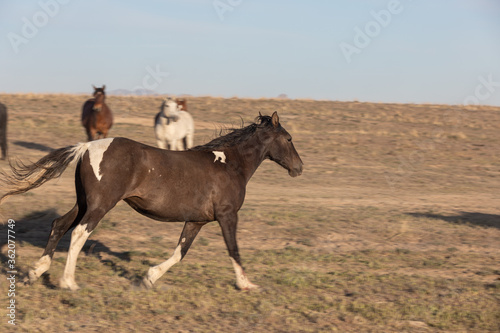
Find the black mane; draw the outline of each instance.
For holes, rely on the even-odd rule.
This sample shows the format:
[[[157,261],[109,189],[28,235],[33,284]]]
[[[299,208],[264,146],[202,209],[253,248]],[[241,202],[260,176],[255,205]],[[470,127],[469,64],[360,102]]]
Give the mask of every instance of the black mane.
[[[206,144],[197,146],[190,149],[190,150],[201,151],[213,151],[211,150],[221,149],[233,146],[245,141],[252,136],[256,132],[257,128],[268,126],[272,124],[271,117],[269,116],[258,116],[255,120],[255,122],[245,127],[233,130],[227,134],[214,139]]]

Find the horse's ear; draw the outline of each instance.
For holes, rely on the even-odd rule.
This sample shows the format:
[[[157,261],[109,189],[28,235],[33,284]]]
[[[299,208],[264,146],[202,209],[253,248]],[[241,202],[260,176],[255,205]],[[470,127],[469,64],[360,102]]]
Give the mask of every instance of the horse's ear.
[[[262,118],[262,115],[260,111],[259,112],[259,117]]]
[[[98,89],[94,86],[96,85],[92,85],[93,89],[96,90]]]
[[[106,86],[104,85],[103,85],[102,88],[104,91]]]
[[[279,126],[279,118],[276,110],[272,115],[272,123],[275,128]]]

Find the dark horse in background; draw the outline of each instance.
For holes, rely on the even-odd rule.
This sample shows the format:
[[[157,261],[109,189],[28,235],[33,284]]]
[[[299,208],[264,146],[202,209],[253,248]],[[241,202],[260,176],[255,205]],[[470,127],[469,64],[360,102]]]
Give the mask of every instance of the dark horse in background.
[[[105,84],[100,89],[93,86],[94,90],[93,97],[85,102],[82,109],[81,121],[86,130],[88,141],[92,141],[97,139],[106,138],[109,130],[113,124],[113,117],[110,109],[105,102]]]
[[[60,284],[61,288],[78,289],[74,276],[77,257],[87,239],[106,213],[122,199],[139,213],[156,220],[166,222],[185,222],[178,244],[170,258],[157,266],[151,267],[141,284],[149,289],[173,265],[183,259],[200,229],[209,222],[218,220],[236,275],[236,287],[244,290],[258,288],[246,276],[242,267],[236,239],[238,214],[245,197],[246,185],[263,160],[270,159],[286,169],[291,177],[302,174],[303,164],[292,142],[292,137],[281,125],[276,111],[272,116],[259,116],[256,123],[233,131],[206,144],[186,151],[170,151],[149,146],[124,138],[111,138],[79,144],[55,150],[33,164],[12,166],[13,176],[3,176],[3,185],[9,184],[13,187],[0,200],[12,195],[26,192],[60,176],[72,161],[77,162],[75,179],[77,202],[69,212],[53,221],[52,229],[43,255],[29,272],[29,278],[32,283],[49,269],[56,246],[63,235],[73,227],[66,265]]]
[[[1,103],[0,104],[0,139],[1,159],[5,160],[7,156],[7,109],[5,105]]]

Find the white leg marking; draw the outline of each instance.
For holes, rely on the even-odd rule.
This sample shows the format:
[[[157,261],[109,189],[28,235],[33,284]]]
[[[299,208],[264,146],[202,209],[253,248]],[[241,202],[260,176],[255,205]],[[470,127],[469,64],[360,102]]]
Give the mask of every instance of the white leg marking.
[[[218,160],[220,159],[221,164],[222,163],[226,163],[225,160],[226,160],[226,156],[225,156],[224,152],[220,151],[213,151],[213,153],[215,156],[214,163]]]
[[[100,165],[102,161],[104,152],[106,151],[113,140],[113,138],[108,138],[104,139],[90,142],[89,149],[88,147],[90,162],[96,177],[100,182],[102,175],[100,172]]]
[[[181,247],[182,246],[178,245],[175,250],[173,254],[169,259],[162,263],[149,269],[147,275],[143,280],[143,284],[148,288],[152,288],[153,284],[169,269],[175,264],[179,262],[182,258],[181,251]]]
[[[78,225],[72,232],[70,247],[68,253],[67,262],[64,271],[63,276],[60,280],[60,287],[63,288],[73,290],[78,290],[79,288],[75,281],[74,275],[76,266],[77,257],[86,241],[92,232],[86,231],[87,225]]]
[[[34,269],[29,270],[29,277],[30,283],[32,283],[36,281],[40,276],[50,268],[51,263],[51,259],[49,255],[44,255],[36,262],[33,268]]]
[[[236,277],[236,286],[241,290],[248,290],[255,289],[259,288],[259,286],[254,284],[249,281],[241,266],[232,258],[230,257],[231,260],[235,271]]]

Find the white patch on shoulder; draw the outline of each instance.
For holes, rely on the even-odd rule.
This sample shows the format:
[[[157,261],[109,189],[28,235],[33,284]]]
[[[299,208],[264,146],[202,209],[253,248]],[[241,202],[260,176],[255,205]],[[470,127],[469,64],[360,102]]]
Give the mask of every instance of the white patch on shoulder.
[[[226,160],[226,156],[225,156],[224,152],[220,151],[213,151],[213,153],[215,156],[214,163],[218,160],[220,159],[221,164],[222,163],[226,163],[225,160]]]
[[[107,150],[114,138],[107,138],[99,140],[90,142],[88,150],[89,151],[90,165],[92,166],[95,176],[100,182],[102,175],[100,172],[100,165],[102,161],[104,152]]]

